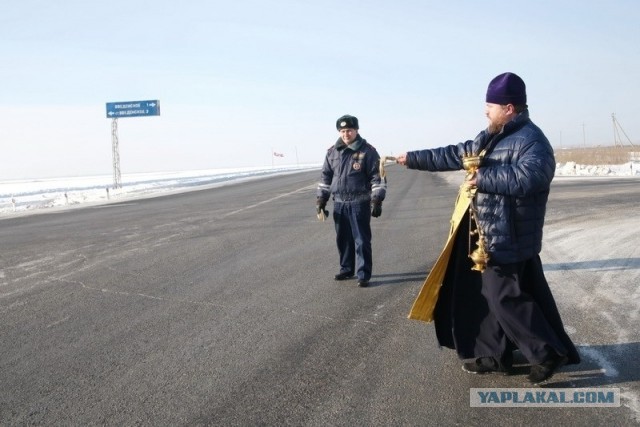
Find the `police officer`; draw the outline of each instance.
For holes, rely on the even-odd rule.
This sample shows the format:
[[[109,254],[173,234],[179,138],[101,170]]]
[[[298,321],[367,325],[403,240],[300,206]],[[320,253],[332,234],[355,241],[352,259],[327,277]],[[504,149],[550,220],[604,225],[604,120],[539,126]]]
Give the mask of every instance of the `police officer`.
[[[340,135],[336,143],[327,151],[317,191],[317,215],[327,215],[325,208],[329,197],[333,195],[334,205],[333,217],[337,236],[336,240],[340,259],[340,271],[335,276],[335,280],[345,280],[357,275],[359,287],[368,287],[372,272],[372,256],[370,219],[381,215],[382,205],[386,192],[386,180],[381,179],[379,172],[380,157],[375,148],[359,135],[358,119],[350,115],[344,115],[337,120],[336,127]]]

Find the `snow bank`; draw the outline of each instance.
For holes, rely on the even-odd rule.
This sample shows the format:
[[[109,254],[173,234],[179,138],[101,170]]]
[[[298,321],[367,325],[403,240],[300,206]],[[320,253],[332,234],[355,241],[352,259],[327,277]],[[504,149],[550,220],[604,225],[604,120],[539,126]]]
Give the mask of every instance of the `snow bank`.
[[[128,174],[122,176],[122,188],[112,189],[113,179],[111,175],[30,180],[0,181],[0,217],[10,216],[45,210],[67,209],[76,206],[94,205],[108,203],[214,187],[245,180],[315,169],[319,169],[321,165],[299,165],[271,168],[245,168],[176,172]]]
[[[321,165],[305,165],[296,167],[266,168],[224,169],[213,170],[122,175],[122,189],[115,190],[111,188],[112,176],[84,177],[14,181],[0,181],[0,218],[44,210],[68,209],[73,207],[100,204],[154,196],[222,185],[243,179],[257,179],[262,177],[305,170],[319,169]],[[640,162],[631,162],[621,165],[580,165],[573,162],[556,164],[556,176],[640,176]],[[449,174],[443,174],[447,180],[457,184],[461,182],[460,174],[456,172]]]
[[[556,166],[556,176],[640,176],[640,163],[636,162],[630,162],[620,165],[580,165],[573,162],[568,162],[566,163],[558,163]]]

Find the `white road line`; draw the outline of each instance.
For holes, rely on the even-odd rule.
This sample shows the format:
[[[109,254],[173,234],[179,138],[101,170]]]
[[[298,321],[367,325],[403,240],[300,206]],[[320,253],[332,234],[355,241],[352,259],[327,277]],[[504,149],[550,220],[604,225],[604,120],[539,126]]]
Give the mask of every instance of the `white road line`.
[[[274,201],[279,199],[285,197],[304,191],[309,190],[316,187],[317,184],[313,184],[293,191],[288,193],[282,194],[274,197],[257,203],[228,213],[221,217],[224,218],[255,208]]]

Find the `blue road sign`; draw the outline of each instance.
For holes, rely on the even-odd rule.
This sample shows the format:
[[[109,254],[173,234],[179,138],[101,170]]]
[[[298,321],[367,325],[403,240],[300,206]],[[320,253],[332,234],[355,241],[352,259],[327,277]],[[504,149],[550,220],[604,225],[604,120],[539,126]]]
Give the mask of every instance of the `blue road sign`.
[[[160,115],[160,105],[158,100],[149,100],[145,101],[136,101],[120,102],[106,103],[106,112],[107,118],[137,117],[144,116],[155,116]]]

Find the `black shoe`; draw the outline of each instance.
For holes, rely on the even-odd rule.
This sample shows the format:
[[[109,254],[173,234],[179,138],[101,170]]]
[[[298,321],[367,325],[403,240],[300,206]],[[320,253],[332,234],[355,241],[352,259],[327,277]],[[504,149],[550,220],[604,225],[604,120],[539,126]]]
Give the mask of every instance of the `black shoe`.
[[[363,279],[359,279],[358,282],[358,286],[361,287],[367,287],[369,284],[369,280]]]
[[[492,357],[482,357],[470,362],[463,363],[462,368],[465,372],[475,374],[498,373],[505,375],[508,375],[509,372],[507,368],[502,366]]]
[[[350,272],[346,271],[348,272],[341,272],[335,275],[334,277],[336,281],[340,281],[348,279],[354,276],[353,272]]]
[[[528,379],[531,383],[536,384],[540,383],[552,377],[556,370],[567,363],[568,359],[566,356],[556,356],[540,364],[531,366],[530,372],[528,376]]]

